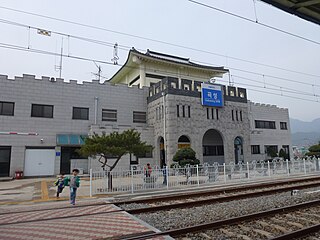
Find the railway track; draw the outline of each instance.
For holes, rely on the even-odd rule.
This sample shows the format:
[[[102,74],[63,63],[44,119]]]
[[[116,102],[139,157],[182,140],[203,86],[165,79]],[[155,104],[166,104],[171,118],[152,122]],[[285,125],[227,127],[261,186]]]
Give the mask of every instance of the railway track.
[[[251,184],[245,184],[241,186],[216,187],[214,189],[196,190],[193,192],[186,192],[175,194],[177,193],[162,195],[157,195],[140,199],[112,201],[108,202],[100,202],[91,204],[87,204],[72,206],[66,206],[50,208],[31,208],[27,210],[21,211],[16,211],[0,212],[0,216],[8,214],[21,213],[37,212],[73,208],[71,209],[80,208],[84,208],[94,206],[101,206],[113,204],[118,206],[132,204],[144,204],[161,203],[161,205],[166,204],[172,204],[174,200],[177,203],[183,201],[193,201],[197,198],[204,200],[204,198],[208,197],[212,200],[209,196],[216,196],[221,197],[227,194],[232,194],[241,192],[254,191],[257,189],[264,190],[261,188],[275,188],[282,185],[282,189],[279,188],[279,192],[284,191],[288,191],[291,189],[301,189],[315,186],[320,185],[320,176],[311,176],[313,177],[278,180],[271,183],[267,182]],[[275,189],[269,189],[274,191],[274,194],[277,190]],[[288,188],[284,189],[286,184]],[[271,191],[267,194],[271,194]]]
[[[150,233],[133,236],[123,236],[113,239],[120,240],[136,240],[149,239],[168,235],[177,239],[234,239],[255,240],[259,239],[280,240],[291,240],[295,238],[300,238],[308,235],[312,233],[320,231],[320,200],[317,200],[269,210],[232,218],[201,224],[185,227],[186,228],[173,229],[157,233]]]
[[[294,181],[295,185],[290,182],[287,186],[279,187],[275,187],[289,182],[279,182],[275,185],[265,184],[266,188],[261,190],[261,185],[250,186],[249,190],[243,186],[239,189],[236,189],[235,193],[231,193],[232,187],[222,191],[225,193],[221,195],[222,190],[212,191],[206,191],[203,196],[198,193],[191,193],[182,197],[181,195],[170,196],[166,198],[162,196],[154,199],[143,199],[131,201],[125,201],[106,203],[97,203],[90,205],[85,205],[74,207],[64,207],[52,209],[38,209],[37,211],[31,210],[29,211],[13,212],[4,213],[0,214],[0,221],[2,218],[2,225],[9,225],[49,220],[50,220],[98,215],[101,214],[108,214],[125,211],[131,214],[152,213],[152,212],[163,211],[172,209],[189,208],[204,205],[224,202],[256,197],[290,191],[294,189],[304,189],[320,186],[320,181],[316,178],[319,181],[311,181],[309,178],[307,183],[303,183],[303,181]],[[119,208],[115,210],[112,206],[112,204],[119,206],[123,204],[128,204],[133,203],[152,203],[156,202],[156,205],[140,207],[131,209],[123,209]],[[6,219],[6,216],[10,216],[11,217]],[[195,199],[190,197],[195,196]],[[164,201],[168,199],[170,201]]]

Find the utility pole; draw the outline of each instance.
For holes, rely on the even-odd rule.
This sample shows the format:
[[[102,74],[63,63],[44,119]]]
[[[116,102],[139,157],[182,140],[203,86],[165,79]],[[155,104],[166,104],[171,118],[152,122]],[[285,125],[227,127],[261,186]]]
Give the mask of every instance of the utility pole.
[[[59,65],[55,65],[55,70],[58,71],[59,71],[59,78],[63,77],[62,76],[62,65],[63,51],[63,37],[62,39],[61,48],[60,57],[60,61]]]

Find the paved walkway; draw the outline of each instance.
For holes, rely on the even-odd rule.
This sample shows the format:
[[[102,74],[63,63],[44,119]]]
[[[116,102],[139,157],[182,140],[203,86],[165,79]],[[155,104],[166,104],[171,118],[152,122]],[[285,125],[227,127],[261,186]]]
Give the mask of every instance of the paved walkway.
[[[103,200],[80,200],[75,207],[71,206],[66,202],[47,203],[35,204],[31,206],[0,206],[0,239],[13,240],[21,239],[28,240],[38,240],[75,239],[79,240],[90,239],[116,239],[121,236],[138,234],[144,232],[144,233],[157,232],[158,230],[123,211],[119,212],[117,207],[111,204],[101,205],[83,206],[83,205],[103,203]],[[169,237],[159,237],[153,239],[172,239]]]

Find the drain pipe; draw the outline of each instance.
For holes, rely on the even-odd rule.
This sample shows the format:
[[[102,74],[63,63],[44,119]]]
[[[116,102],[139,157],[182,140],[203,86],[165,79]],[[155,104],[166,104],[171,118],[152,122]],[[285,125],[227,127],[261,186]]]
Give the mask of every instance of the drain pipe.
[[[98,99],[100,98],[96,97],[94,99],[94,124],[96,125],[97,124],[97,120],[98,108]]]

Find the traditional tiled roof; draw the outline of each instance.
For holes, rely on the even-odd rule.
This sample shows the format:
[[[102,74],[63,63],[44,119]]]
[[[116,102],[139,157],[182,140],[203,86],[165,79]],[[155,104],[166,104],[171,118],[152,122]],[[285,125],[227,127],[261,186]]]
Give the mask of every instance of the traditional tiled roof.
[[[190,58],[185,58],[177,56],[161,53],[153,51],[151,51],[148,49],[146,53],[144,53],[140,52],[133,48],[132,49],[131,51],[147,57],[151,57],[155,59],[162,60],[174,63],[187,65],[190,66],[194,67],[207,69],[220,71],[227,72],[228,70],[223,67],[217,67],[206,65],[198,64],[190,61]]]

